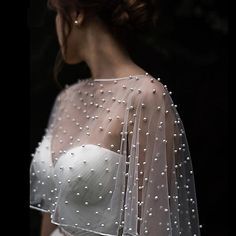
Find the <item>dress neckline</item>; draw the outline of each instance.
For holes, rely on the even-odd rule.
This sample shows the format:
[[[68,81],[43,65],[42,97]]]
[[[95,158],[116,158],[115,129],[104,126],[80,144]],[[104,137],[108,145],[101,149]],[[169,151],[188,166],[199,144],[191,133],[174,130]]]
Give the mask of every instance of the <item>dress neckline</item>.
[[[86,78],[86,80],[95,81],[99,81],[106,82],[115,81],[127,79],[132,79],[136,78],[140,76],[149,76],[149,74],[147,73],[143,74],[139,74],[131,75],[123,77],[108,78],[104,78],[98,79],[90,77]]]

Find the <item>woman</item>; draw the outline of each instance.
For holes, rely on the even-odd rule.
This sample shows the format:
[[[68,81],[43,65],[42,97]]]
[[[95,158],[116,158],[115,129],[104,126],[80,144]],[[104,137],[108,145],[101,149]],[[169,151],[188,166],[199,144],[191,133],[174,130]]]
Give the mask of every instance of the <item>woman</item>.
[[[193,173],[189,150],[183,125],[175,106],[166,87],[157,79],[150,75],[132,61],[127,51],[125,40],[133,28],[138,29],[151,19],[155,21],[154,1],[136,0],[50,0],[50,6],[57,11],[56,20],[56,29],[63,59],[67,64],[73,64],[85,61],[91,70],[91,77],[80,80],[76,83],[62,90],[56,99],[45,135],[35,153],[30,169],[31,187],[31,207],[43,211],[43,216],[41,236],[58,235],[86,236],[105,235],[128,235],[173,236],[177,235],[192,236],[200,235]]]

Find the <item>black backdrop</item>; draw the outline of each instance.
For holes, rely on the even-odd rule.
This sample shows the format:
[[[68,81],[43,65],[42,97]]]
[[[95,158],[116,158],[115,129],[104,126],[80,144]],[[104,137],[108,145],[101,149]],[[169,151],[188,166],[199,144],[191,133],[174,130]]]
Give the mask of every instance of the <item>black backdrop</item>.
[[[200,221],[203,226],[202,231],[202,236],[221,236],[228,235],[227,229],[228,215],[227,197],[228,193],[228,154],[227,150],[228,126],[228,98],[227,94],[228,68],[228,53],[227,42],[228,28],[227,1],[207,0],[164,0],[162,6],[162,16],[157,30],[139,35],[133,44],[132,57],[138,64],[151,74],[155,76],[160,76],[163,83],[168,85],[168,89],[173,92],[172,98],[178,106],[178,110],[183,120],[192,156],[194,168],[200,217]],[[28,13],[28,24],[30,28],[31,40],[31,69],[30,73],[31,77],[31,153],[33,153],[44,132],[55,97],[59,91],[52,79],[52,68],[58,48],[54,26],[54,14],[46,9],[46,0],[32,0]],[[70,84],[76,81],[78,77],[88,77],[90,72],[85,63],[73,66],[66,65],[60,76],[60,83],[65,84]],[[40,213],[30,210],[30,236],[39,236]],[[29,155],[29,165],[32,157]]]

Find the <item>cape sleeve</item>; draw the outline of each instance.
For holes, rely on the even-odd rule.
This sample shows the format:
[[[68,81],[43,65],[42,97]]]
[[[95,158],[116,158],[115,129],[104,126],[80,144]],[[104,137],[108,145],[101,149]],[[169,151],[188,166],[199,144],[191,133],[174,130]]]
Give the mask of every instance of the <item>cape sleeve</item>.
[[[55,99],[49,116],[48,123],[46,128],[45,133],[38,145],[34,154],[32,155],[33,157],[30,167],[29,175],[30,181],[30,207],[44,212],[50,212],[54,210],[55,206],[53,200],[55,197],[55,184],[52,178],[53,174],[53,165],[51,157],[50,141],[49,136],[52,135],[52,131],[57,121],[58,117],[60,117],[61,107],[62,101],[65,95],[64,90],[57,95]],[[44,148],[39,149],[40,145]]]
[[[64,105],[66,98],[66,90],[64,89],[59,92],[59,93],[56,97],[52,107],[48,121],[46,132],[47,134],[51,135],[52,133],[53,127],[56,126],[56,122],[57,122],[59,118],[60,120],[60,116],[62,112],[62,109]]]
[[[193,171],[189,149],[183,124],[170,95],[167,89],[163,84],[156,80],[151,80],[145,89],[139,89],[139,93],[135,95],[133,112],[129,114],[128,134],[129,166],[126,197],[125,200],[124,225],[124,235],[175,236],[175,235],[194,236],[200,235]]]

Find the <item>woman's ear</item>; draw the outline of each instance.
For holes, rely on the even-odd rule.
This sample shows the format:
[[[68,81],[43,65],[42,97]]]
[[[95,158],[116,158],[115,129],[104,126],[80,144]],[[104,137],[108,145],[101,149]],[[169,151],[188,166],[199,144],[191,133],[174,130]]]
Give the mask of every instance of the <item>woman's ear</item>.
[[[78,26],[81,26],[84,21],[85,17],[85,11],[82,9],[78,11],[73,11],[71,16],[72,16],[73,21],[74,19],[74,24]]]

